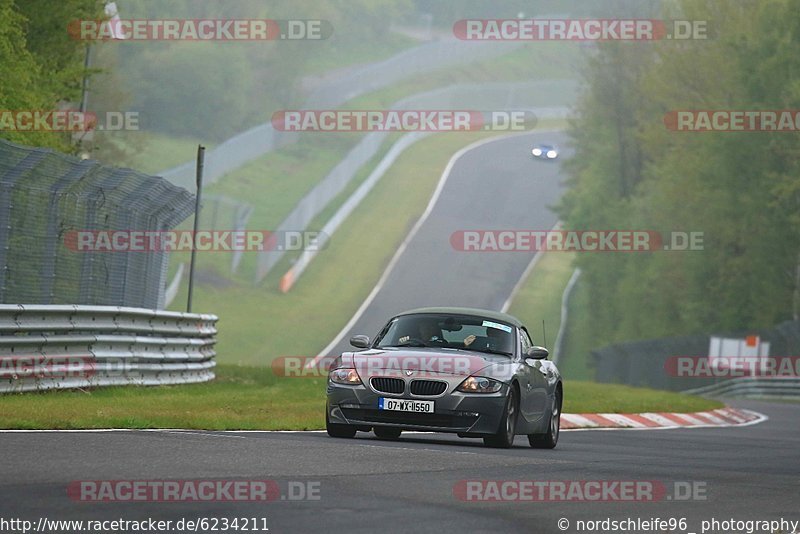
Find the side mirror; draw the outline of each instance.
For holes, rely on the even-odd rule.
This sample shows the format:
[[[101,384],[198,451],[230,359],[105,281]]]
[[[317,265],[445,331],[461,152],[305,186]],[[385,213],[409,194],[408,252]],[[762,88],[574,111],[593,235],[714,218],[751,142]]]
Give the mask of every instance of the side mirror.
[[[350,338],[350,345],[354,347],[364,349],[369,348],[370,344],[370,340],[368,336],[364,335],[357,335]]]
[[[539,346],[533,346],[526,351],[525,357],[537,360],[545,359],[549,356],[549,352],[546,348]]]

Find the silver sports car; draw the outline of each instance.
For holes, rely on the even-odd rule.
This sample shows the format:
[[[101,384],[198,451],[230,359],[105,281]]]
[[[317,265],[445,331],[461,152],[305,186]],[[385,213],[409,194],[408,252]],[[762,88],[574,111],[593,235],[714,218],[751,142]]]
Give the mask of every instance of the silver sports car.
[[[527,435],[531,446],[537,448],[554,448],[558,442],[563,391],[561,376],[555,364],[547,359],[548,349],[534,345],[526,328],[519,320],[507,314],[468,308],[423,308],[402,313],[390,319],[373,341],[362,335],[351,337],[350,344],[363,350],[343,353],[332,362],[327,383],[326,427],[329,436],[351,438],[359,431],[373,431],[380,438],[397,439],[403,430],[457,433],[460,437],[483,438],[485,445],[506,448],[512,446],[515,434]]]

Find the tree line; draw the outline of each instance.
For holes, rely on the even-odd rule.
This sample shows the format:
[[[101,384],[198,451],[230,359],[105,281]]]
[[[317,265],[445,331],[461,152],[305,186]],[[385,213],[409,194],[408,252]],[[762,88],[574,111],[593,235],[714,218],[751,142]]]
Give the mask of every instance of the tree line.
[[[748,330],[798,318],[800,263],[800,132],[680,131],[668,127],[670,113],[679,110],[800,110],[800,0],[702,0],[683,0],[664,13],[664,17],[707,21],[707,40],[600,43],[588,53],[583,74],[586,83],[570,133],[576,156],[566,163],[570,186],[557,209],[569,229],[632,229],[703,233],[702,250],[579,254],[577,261],[589,293],[592,337],[600,345],[626,340],[705,332]]]

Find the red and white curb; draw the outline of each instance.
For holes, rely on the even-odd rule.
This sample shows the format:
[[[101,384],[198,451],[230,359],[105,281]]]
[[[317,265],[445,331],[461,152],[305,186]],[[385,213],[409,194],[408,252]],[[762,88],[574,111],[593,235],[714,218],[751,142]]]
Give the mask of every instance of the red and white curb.
[[[663,412],[653,413],[625,414],[607,413],[561,414],[561,430],[642,429],[655,429],[746,426],[757,424],[768,420],[768,416],[754,411],[729,407],[710,411],[687,413],[667,413]],[[204,430],[175,428],[145,429],[105,428],[107,429],[66,429],[42,430],[0,429],[0,434],[7,433],[90,433],[113,432],[144,432],[194,434],[211,434],[215,435],[234,434],[305,433],[325,433],[325,430]],[[408,431],[404,434],[427,434],[427,432]]]
[[[686,413],[667,413],[663,412],[653,413],[624,414],[608,413],[573,414],[563,413],[561,417],[561,428],[567,430],[574,429],[629,428],[676,428],[741,426],[759,423],[767,419],[767,416],[753,411],[726,407],[721,409],[700,412]]]

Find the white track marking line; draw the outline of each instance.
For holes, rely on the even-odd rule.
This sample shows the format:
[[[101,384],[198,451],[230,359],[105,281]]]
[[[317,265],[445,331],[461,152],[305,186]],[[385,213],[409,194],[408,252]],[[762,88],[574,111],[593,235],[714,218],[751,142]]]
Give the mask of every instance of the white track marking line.
[[[182,434],[281,434],[325,434],[326,430],[210,430],[206,431],[194,429],[138,429],[109,428],[105,429],[44,429],[34,430],[0,429],[0,434],[21,433],[102,433],[123,432],[132,433],[141,432]],[[724,426],[704,423],[689,427],[679,425],[655,413],[643,413],[637,414],[665,426],[657,427],[641,427],[626,428],[600,427],[595,423],[577,414],[562,414],[562,419],[577,424],[585,422],[586,426],[582,428],[562,429],[562,431],[617,430],[660,430],[680,428],[715,428],[752,426],[770,420],[767,415],[750,410],[740,409],[738,410],[754,419],[738,424],[731,423]],[[434,432],[425,432],[409,431],[405,434],[437,434]]]
[[[542,251],[537,251],[518,280],[502,307],[500,311],[504,313],[507,313],[517,295],[524,285],[535,266],[541,258],[543,256]],[[557,221],[551,229],[551,232],[557,230],[562,225],[561,221]]]
[[[448,162],[442,174],[435,190],[425,210],[412,229],[400,245],[373,289],[355,313],[342,329],[326,347],[311,361],[306,364],[307,367],[312,367],[322,358],[329,356],[334,347],[339,343],[361,317],[380,291],[409,244],[426,221],[438,201],[452,170],[456,163],[464,154],[481,146],[510,138],[526,135],[557,132],[563,130],[544,130],[538,131],[534,130],[507,135],[503,135],[481,140],[464,147],[454,154]]]
[[[195,435],[214,437],[221,438],[227,438],[246,439],[246,437],[232,434],[218,433],[214,431],[193,431],[175,430],[171,430],[164,433],[182,435],[182,434]]]
[[[718,414],[722,416],[727,417],[734,420],[738,423],[746,422],[748,420],[741,416],[736,410],[732,409],[717,409],[712,412],[712,414]]]

